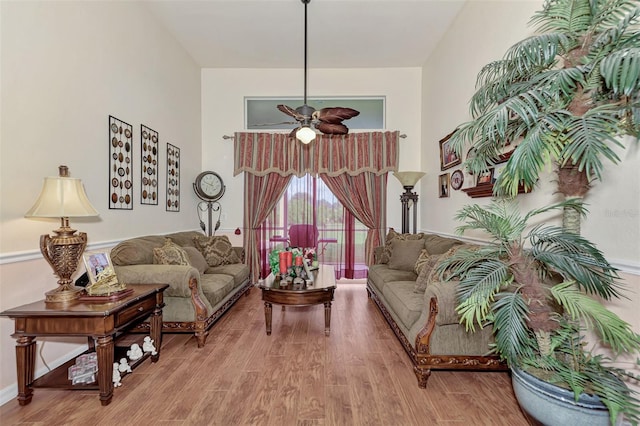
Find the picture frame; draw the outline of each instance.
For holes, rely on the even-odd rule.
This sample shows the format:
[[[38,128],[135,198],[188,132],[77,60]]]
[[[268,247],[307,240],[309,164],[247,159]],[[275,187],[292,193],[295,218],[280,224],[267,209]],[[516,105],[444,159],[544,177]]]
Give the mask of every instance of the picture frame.
[[[439,141],[440,151],[440,158],[441,170],[443,171],[460,164],[461,163],[461,159],[452,149],[449,141],[452,136],[457,130],[457,129],[452,132]]]
[[[479,173],[476,182],[476,186],[483,184],[492,184],[493,180],[494,170],[494,168],[490,168],[488,169],[483,171]]]
[[[455,190],[459,190],[462,186],[464,182],[464,175],[462,171],[460,170],[455,170],[451,175],[450,182],[451,188]]]
[[[85,252],[83,255],[83,261],[86,269],[87,275],[89,279],[91,284],[95,284],[98,280],[98,274],[104,270],[110,268],[113,272],[113,265],[110,256],[108,252],[100,252],[97,251],[93,252]]]
[[[449,197],[450,189],[450,173],[446,173],[444,174],[439,175],[438,182],[438,190],[439,198],[445,198]]]

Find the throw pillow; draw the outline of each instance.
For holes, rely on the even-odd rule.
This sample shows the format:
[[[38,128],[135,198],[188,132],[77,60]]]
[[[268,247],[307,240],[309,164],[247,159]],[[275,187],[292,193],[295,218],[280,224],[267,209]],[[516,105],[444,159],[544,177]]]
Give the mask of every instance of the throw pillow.
[[[190,264],[198,270],[200,274],[203,274],[209,266],[206,260],[200,251],[196,247],[190,246],[185,246],[183,248],[187,254],[189,259]]]
[[[396,239],[391,243],[392,250],[390,259],[387,266],[391,269],[403,270],[413,272],[415,271],[415,264],[424,246],[424,242],[421,240],[404,240]]]
[[[416,261],[414,269],[416,274],[420,275],[422,269],[426,264],[429,259],[430,254],[429,253],[427,249],[422,249],[418,258]]]
[[[233,248],[232,245],[227,236],[214,236],[210,237],[198,236],[193,239],[196,248],[202,253],[206,260],[209,267],[221,266],[221,265],[241,263],[240,259]]]
[[[404,234],[398,233],[391,227],[386,237],[384,248],[380,259],[380,263],[389,263],[391,257],[392,251],[392,244],[394,240],[400,240],[404,241],[409,240],[422,240],[426,234],[421,233],[415,234]]]
[[[173,265],[190,265],[188,256],[184,249],[173,242],[170,238],[166,238],[163,246],[158,248],[153,248],[153,260],[154,264]]]
[[[432,281],[434,277],[432,272],[436,269],[435,267],[438,263],[442,255],[438,254],[436,255],[429,255],[426,261],[421,269],[419,274],[413,291],[416,293],[420,294],[424,293],[426,289]]]

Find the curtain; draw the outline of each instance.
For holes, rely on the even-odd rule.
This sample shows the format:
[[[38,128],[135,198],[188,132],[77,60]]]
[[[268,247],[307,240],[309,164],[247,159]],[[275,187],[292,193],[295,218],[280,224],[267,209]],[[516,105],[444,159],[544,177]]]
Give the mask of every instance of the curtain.
[[[399,131],[387,132],[362,132],[343,135],[318,135],[315,141],[305,145],[283,133],[253,133],[241,132],[235,134],[234,147],[234,176],[242,172],[246,172],[260,176],[275,173],[285,176],[292,174],[301,177],[308,173],[315,176],[320,173],[335,176],[345,173],[352,176],[365,172],[369,172],[380,175],[397,170],[399,150],[398,143]]]
[[[366,171],[355,176],[344,174],[333,176],[326,174],[319,175],[332,192],[349,211],[354,216],[368,228],[367,236],[365,242],[365,256],[367,265],[373,264],[374,248],[381,245],[385,238],[386,226],[386,205],[387,183],[387,174],[377,175]],[[347,253],[349,253],[349,245],[347,241]]]
[[[276,173],[271,173],[264,176],[258,176],[249,173],[245,173],[244,182],[245,199],[244,200],[244,242],[246,261],[250,268],[251,274],[251,279],[253,283],[257,282],[260,274],[260,261],[259,257],[260,237],[260,227],[274,207],[286,189],[292,176],[282,176]]]

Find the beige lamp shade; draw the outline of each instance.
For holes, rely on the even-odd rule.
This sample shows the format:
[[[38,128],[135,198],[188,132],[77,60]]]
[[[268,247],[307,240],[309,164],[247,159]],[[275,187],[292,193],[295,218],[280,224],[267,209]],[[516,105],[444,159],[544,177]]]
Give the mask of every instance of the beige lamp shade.
[[[35,217],[83,217],[98,216],[98,213],[89,201],[83,187],[81,180],[77,178],[65,177],[46,177],[40,194],[34,205],[29,210],[25,215],[26,218]]]
[[[402,172],[394,172],[393,174],[401,183],[403,187],[414,187],[417,182],[426,174],[425,172],[415,171],[406,171]]]
[[[304,126],[297,130],[296,134],[296,138],[301,142],[305,144],[307,144],[314,140],[316,138],[316,134],[314,130],[307,126]]]

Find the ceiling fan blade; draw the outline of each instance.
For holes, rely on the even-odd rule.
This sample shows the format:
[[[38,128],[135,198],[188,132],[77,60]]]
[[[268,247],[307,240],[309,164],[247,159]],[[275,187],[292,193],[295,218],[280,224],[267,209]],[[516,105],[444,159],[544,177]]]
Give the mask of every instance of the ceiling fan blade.
[[[300,127],[296,127],[298,128],[294,128],[289,134],[288,137],[293,138],[297,137],[296,136],[296,132],[300,129]]]
[[[314,118],[324,123],[339,124],[343,121],[354,117],[359,115],[360,112],[351,108],[341,107],[326,107],[328,108],[323,108],[316,112]]]
[[[324,134],[333,135],[341,135],[348,134],[348,128],[344,124],[338,123],[331,123],[319,122],[314,125],[318,130]]]
[[[304,120],[305,117],[302,115],[296,110],[286,105],[285,105],[279,104],[281,105],[277,105],[278,110],[296,119],[296,120],[300,121]]]

